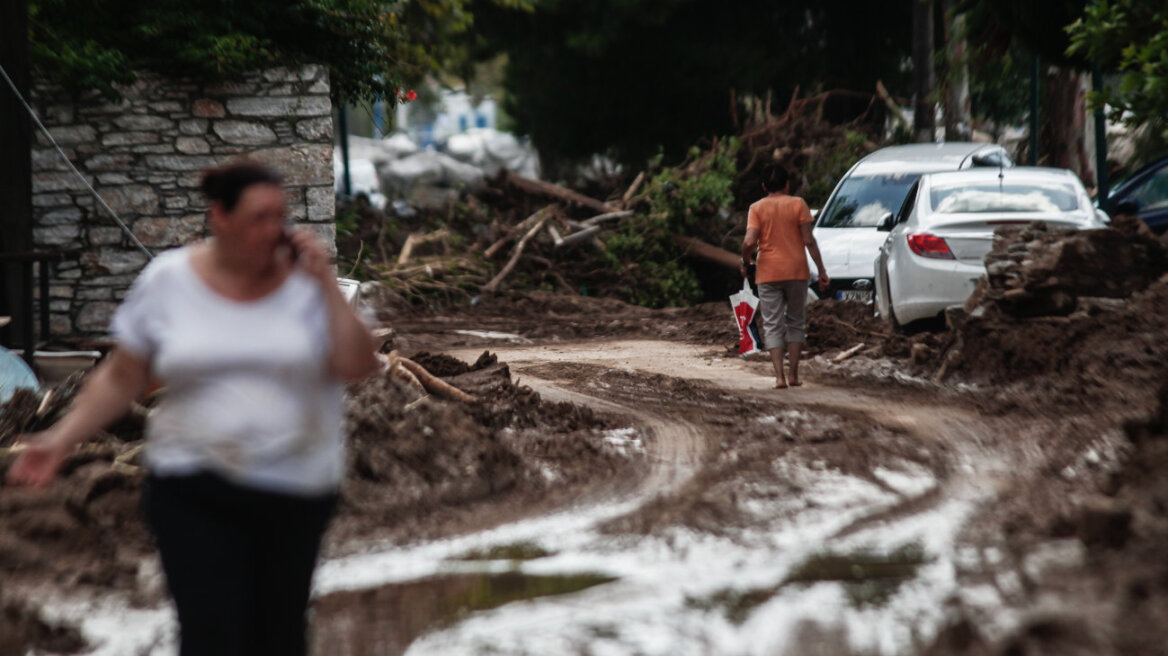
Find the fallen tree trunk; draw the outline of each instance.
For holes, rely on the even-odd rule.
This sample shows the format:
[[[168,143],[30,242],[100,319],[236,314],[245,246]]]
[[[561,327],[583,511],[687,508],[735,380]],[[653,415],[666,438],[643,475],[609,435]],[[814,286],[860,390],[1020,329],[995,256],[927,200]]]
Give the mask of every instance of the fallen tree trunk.
[[[613,212],[616,208],[608,204],[555,184],[518,175],[507,171],[505,178],[507,182],[524,192],[533,195],[551,198],[575,205],[591,209],[599,213]]]
[[[417,246],[431,242],[445,240],[449,235],[449,231],[445,229],[441,229],[427,234],[421,235],[417,233],[411,233],[407,238],[402,248],[397,261],[397,266],[403,266],[408,262],[412,254],[413,249]]]
[[[676,243],[685,250],[687,255],[718,264],[737,271],[742,260],[739,255],[696,239],[675,234],[674,238]]]

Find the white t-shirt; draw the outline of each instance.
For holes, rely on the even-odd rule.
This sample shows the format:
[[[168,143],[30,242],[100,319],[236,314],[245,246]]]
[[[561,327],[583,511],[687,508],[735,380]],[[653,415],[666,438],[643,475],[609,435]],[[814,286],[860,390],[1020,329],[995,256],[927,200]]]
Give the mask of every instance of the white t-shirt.
[[[123,349],[150,362],[151,374],[167,388],[147,423],[145,459],[150,470],[161,476],[214,471],[240,484],[271,491],[310,495],[326,493],[338,488],[343,472],[343,383],[327,374],[326,360],[330,345],[327,306],[317,282],[295,270],[279,288],[257,301],[235,302],[213,291],[197,274],[190,263],[191,247],[161,253],[143,270],[112,320],[112,332]]]

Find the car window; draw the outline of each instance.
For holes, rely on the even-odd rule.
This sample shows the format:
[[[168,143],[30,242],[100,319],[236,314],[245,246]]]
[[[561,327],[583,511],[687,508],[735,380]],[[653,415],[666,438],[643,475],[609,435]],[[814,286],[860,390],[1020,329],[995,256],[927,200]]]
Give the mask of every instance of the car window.
[[[1168,208],[1168,165],[1161,168],[1151,176],[1133,189],[1128,195],[1128,199],[1138,201],[1141,211]]]
[[[845,179],[830,205],[821,212],[822,218],[818,225],[822,227],[875,227],[883,215],[900,208],[910,187],[918,178],[920,174],[910,173],[867,176],[852,176]]]
[[[1065,212],[1079,209],[1078,195],[1071,185],[1054,182],[1048,183],[1031,182],[1025,183],[1004,184],[990,183],[959,183],[931,187],[930,199],[933,210],[938,213],[1030,212]]]

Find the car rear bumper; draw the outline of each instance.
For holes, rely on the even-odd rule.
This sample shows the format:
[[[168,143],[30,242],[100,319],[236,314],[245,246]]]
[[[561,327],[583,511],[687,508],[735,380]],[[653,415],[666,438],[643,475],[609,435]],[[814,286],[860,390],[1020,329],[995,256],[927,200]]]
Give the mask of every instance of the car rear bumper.
[[[898,321],[904,323],[934,317],[949,307],[963,304],[975,289],[978,281],[985,273],[984,264],[950,260],[935,260],[911,255],[912,265],[901,271],[897,281],[897,288],[894,294],[893,309]]]

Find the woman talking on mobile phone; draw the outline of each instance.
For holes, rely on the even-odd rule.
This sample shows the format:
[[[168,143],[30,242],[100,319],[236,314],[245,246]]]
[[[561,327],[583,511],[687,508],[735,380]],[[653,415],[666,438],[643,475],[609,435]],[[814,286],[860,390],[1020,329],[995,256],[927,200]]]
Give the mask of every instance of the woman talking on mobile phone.
[[[160,254],[142,271],[111,323],[117,346],[87,380],[69,413],[47,431],[25,437],[29,448],[12,464],[7,478],[10,485],[48,486],[72,449],[126,412],[152,379],[166,387],[147,424],[145,461],[148,473],[142,506],[154,533],[180,623],[182,656],[299,655],[306,651],[306,609],[321,539],[334,507],[343,472],[342,383],[364,377],[377,368],[372,339],[339,290],[322,242],[307,231],[285,232],[286,206],[282,178],[269,168],[245,161],[205,172],[201,186],[209,202],[210,239]]]

